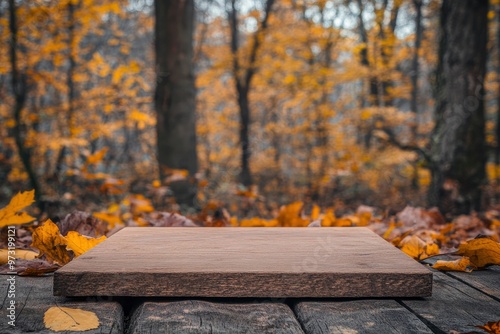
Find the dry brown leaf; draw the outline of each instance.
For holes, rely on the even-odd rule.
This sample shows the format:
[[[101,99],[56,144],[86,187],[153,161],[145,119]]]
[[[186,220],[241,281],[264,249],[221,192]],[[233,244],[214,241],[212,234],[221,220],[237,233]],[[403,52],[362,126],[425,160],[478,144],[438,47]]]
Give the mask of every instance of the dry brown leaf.
[[[106,223],[101,222],[99,219],[95,218],[90,214],[86,212],[79,211],[75,211],[70,214],[66,215],[64,219],[57,223],[61,234],[64,236],[70,231],[75,231],[81,234],[93,237],[97,237],[105,234],[107,228]]]
[[[471,263],[469,258],[467,257],[462,257],[462,258],[452,261],[439,260],[431,267],[438,270],[449,271],[453,271],[472,272],[475,268],[475,266]]]
[[[16,272],[19,276],[44,276],[45,274],[53,272],[61,267],[59,265],[53,264],[41,259],[27,260],[21,259],[17,259],[15,265],[14,270],[11,269],[8,264],[0,266],[0,274],[8,274],[12,272]]]
[[[500,243],[496,242],[491,239],[487,238],[477,238],[460,245],[458,249],[457,254],[469,257],[472,264],[478,268],[483,268],[489,265],[500,265]]]
[[[197,226],[193,221],[179,214],[166,212],[153,212],[145,218],[152,226],[159,227],[188,227]]]
[[[99,320],[96,313],[80,309],[64,307],[51,307],[44,313],[44,324],[46,328],[56,332],[63,331],[85,331],[99,328]]]
[[[81,235],[75,231],[69,231],[66,237],[67,245],[66,249],[74,252],[76,258],[78,257],[106,239],[106,236],[102,236],[99,238],[93,238]]]
[[[49,218],[43,225],[39,227],[33,232],[32,239],[33,240],[31,246],[36,248],[50,260],[62,265],[63,265],[71,261],[71,257],[66,249],[67,241],[60,233],[58,227]]]

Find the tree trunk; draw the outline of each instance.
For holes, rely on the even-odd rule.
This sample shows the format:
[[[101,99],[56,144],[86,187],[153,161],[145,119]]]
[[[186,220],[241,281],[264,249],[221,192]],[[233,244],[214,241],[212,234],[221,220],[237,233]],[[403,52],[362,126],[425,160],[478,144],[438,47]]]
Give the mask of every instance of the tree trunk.
[[[495,178],[497,188],[500,184],[500,176],[498,172],[498,167],[500,164],[500,5],[497,9],[496,33],[497,65],[497,103],[496,126],[495,132],[496,142],[496,147],[494,155],[495,163]],[[500,193],[496,192],[496,196],[497,202],[500,198]]]
[[[75,134],[75,122],[74,117],[75,105],[75,96],[76,92],[75,88],[74,77],[76,66],[76,61],[75,34],[76,23],[75,20],[75,5],[72,1],[68,1],[67,7],[68,33],[68,38],[67,42],[68,46],[68,65],[66,81],[68,105],[67,116],[67,129],[70,138],[74,138]],[[70,150],[67,146],[63,146],[60,151],[56,161],[56,165],[54,179],[59,178],[60,181],[63,176],[63,169],[64,161]],[[80,7],[80,1],[77,6]]]
[[[24,135],[24,131],[22,121],[22,112],[24,108],[26,100],[28,87],[27,86],[27,79],[25,73],[20,73],[17,64],[18,38],[17,21],[15,0],[9,0],[9,26],[11,34],[10,47],[11,82],[12,91],[14,95],[14,99],[13,114],[15,122],[13,129],[13,133],[17,149],[22,163],[28,175],[32,187],[35,191],[35,198],[40,208],[44,205],[40,201],[41,197],[41,187],[31,162],[31,151],[25,146]]]
[[[198,169],[196,146],[195,117],[195,87],[192,61],[193,55],[194,9],[194,0],[165,1],[161,0],[155,0],[155,40],[157,83],[155,95],[155,105],[157,116],[157,135],[158,157],[160,169],[160,176],[163,180],[171,171],[180,169],[188,171],[190,176],[189,180],[178,181],[170,184],[178,203],[189,206],[194,206],[196,197],[196,184],[193,178]]]
[[[437,205],[442,211],[456,214],[479,210],[481,205],[481,188],[486,180],[485,166],[486,162],[484,92],[484,79],[486,71],[486,61],[488,32],[487,25],[488,0],[466,0],[460,1],[443,0],[441,11],[439,57],[436,80],[436,97],[435,126],[431,140],[432,180],[429,192],[429,201],[431,205]]]
[[[415,25],[415,37],[414,52],[412,61],[411,78],[411,83],[412,89],[411,94],[410,109],[414,116],[414,119],[410,129],[411,134],[411,144],[416,145],[418,134],[418,81],[420,69],[419,64],[419,53],[423,34],[422,29],[422,0],[413,0],[413,4],[416,12]],[[417,159],[413,167],[413,172],[411,184],[413,189],[419,189]]]
[[[267,30],[269,17],[275,0],[267,0],[265,5],[264,16],[259,27],[252,37],[252,43],[248,62],[244,68],[241,64],[238,56],[239,44],[239,30],[238,13],[236,7],[236,0],[231,0],[227,13],[231,36],[230,41],[230,47],[232,55],[232,67],[235,86],[238,97],[238,104],[240,116],[240,124],[239,135],[241,150],[241,164],[240,181],[243,185],[248,186],[252,185],[253,181],[250,169],[250,163],[251,153],[249,135],[249,130],[251,122],[251,117],[249,96],[252,80],[258,69],[256,63],[258,51],[259,52],[263,38],[263,33]]]

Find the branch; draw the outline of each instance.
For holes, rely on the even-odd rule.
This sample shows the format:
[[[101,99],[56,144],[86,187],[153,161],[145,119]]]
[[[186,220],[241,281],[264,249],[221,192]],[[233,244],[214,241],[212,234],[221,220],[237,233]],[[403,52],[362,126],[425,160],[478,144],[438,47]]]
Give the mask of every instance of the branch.
[[[260,35],[267,29],[269,17],[275,0],[267,0],[266,3],[264,15],[260,28],[255,32],[254,36],[254,42],[251,51],[248,67],[246,72],[245,79],[244,83],[246,88],[248,89],[253,76],[257,70],[255,65],[257,56],[257,52],[259,51],[261,43]]]
[[[424,149],[416,145],[406,144],[401,143],[396,137],[392,129],[386,128],[382,128],[378,130],[382,130],[387,137],[384,139],[390,144],[404,151],[410,151],[415,152],[422,156],[428,163],[432,163],[432,160],[430,154]]]

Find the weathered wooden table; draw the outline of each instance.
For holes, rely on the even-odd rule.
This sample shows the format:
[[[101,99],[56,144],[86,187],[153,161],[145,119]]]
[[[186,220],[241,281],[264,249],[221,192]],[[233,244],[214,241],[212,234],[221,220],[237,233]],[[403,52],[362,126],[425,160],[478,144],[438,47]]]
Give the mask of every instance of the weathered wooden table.
[[[105,298],[94,297],[80,298],[54,297],[52,291],[53,277],[34,278],[16,277],[16,299],[17,306],[16,327],[9,327],[6,318],[6,296],[4,296],[0,315],[0,333],[54,333],[44,328],[43,317],[46,310],[53,306],[75,307],[95,312],[100,320],[100,328],[84,333],[294,333],[440,333],[481,331],[473,326],[500,320],[500,266],[494,266],[487,270],[470,273],[443,273],[434,271],[433,297],[424,298],[404,299],[207,299]],[[6,295],[9,276],[0,276],[0,290]]]

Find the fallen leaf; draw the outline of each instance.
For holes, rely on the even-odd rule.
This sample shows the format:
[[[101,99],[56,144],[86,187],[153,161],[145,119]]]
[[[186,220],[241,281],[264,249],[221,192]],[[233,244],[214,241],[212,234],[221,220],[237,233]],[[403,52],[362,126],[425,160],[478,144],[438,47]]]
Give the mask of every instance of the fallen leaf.
[[[149,223],[153,226],[158,227],[188,227],[197,226],[193,221],[179,214],[166,212],[154,212],[146,218]]]
[[[72,259],[66,249],[67,242],[65,238],[60,234],[59,229],[49,218],[44,224],[33,231],[32,239],[33,239],[31,246],[36,248],[50,260],[62,265],[67,263]]]
[[[411,257],[417,260],[422,260],[430,256],[439,254],[439,247],[435,244],[427,243],[417,236],[413,235],[414,236],[407,236],[399,243],[398,247],[405,253]]]
[[[99,238],[93,238],[82,235],[75,231],[69,231],[66,237],[67,245],[66,249],[74,252],[76,258],[78,257],[106,239],[106,236],[102,236]]]
[[[499,321],[493,322],[489,322],[482,326],[474,326],[483,330],[489,334],[500,334],[500,319]]]
[[[81,234],[93,237],[97,237],[105,234],[108,228],[107,229],[106,223],[100,221],[99,218],[101,217],[93,217],[90,213],[80,211],[76,211],[66,215],[64,219],[57,223],[61,234],[64,236],[70,231],[75,231]]]
[[[310,220],[302,218],[303,202],[295,202],[288,205],[281,207],[277,219],[279,223],[279,226],[290,227],[304,227],[310,224]]]
[[[100,212],[96,212],[92,214],[94,217],[107,223],[108,224],[108,228],[109,230],[113,229],[117,225],[123,225],[123,223],[120,217],[117,213]]]
[[[10,225],[18,225],[28,223],[36,219],[25,212],[19,212],[26,207],[31,205],[34,201],[34,190],[30,191],[20,192],[15,195],[11,200],[8,205],[0,210],[0,228]]]
[[[469,257],[471,262],[478,268],[483,268],[489,265],[500,265],[500,243],[496,242],[491,239],[487,238],[477,238],[460,245],[456,253],[456,254],[465,256]]]
[[[44,313],[44,324],[46,328],[56,332],[61,331],[85,331],[99,328],[99,320],[96,314],[93,312],[75,308],[61,307],[51,307]]]
[[[438,270],[449,271],[453,271],[472,272],[475,268],[475,266],[471,263],[469,258],[467,257],[462,257],[462,258],[452,261],[439,260],[431,267]]]
[[[263,219],[256,217],[253,218],[241,220],[239,227],[274,227],[278,226],[278,221],[275,219],[269,220]]]
[[[55,271],[61,267],[56,264],[49,263],[49,262],[41,259],[27,260],[21,259],[17,259],[15,263],[14,270],[11,269],[8,264],[0,265],[0,274],[12,274],[12,272],[16,272],[19,276],[43,276],[47,274]]]
[[[327,209],[325,214],[321,221],[321,226],[324,227],[330,227],[335,226],[336,220],[337,219],[332,208],[328,209]]]
[[[9,255],[14,258],[17,259],[22,259],[31,260],[37,257],[38,253],[34,252],[34,251],[18,249],[13,250],[12,249],[10,255],[8,249],[0,249],[0,264],[4,264],[8,262],[9,259]]]

